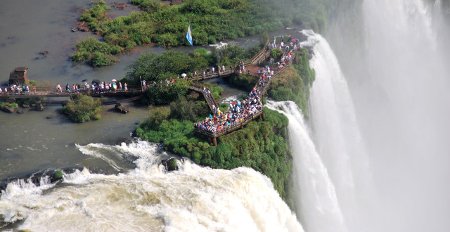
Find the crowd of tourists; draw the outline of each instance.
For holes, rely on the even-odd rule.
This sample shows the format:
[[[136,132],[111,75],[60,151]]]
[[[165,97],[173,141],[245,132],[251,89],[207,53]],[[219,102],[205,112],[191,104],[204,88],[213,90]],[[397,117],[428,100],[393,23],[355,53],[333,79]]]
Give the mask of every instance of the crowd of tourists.
[[[258,70],[259,80],[247,97],[243,101],[238,100],[230,102],[228,112],[221,112],[220,109],[213,107],[214,112],[202,121],[194,124],[196,128],[203,131],[214,134],[220,133],[231,129],[237,126],[241,126],[245,122],[251,119],[263,110],[262,97],[266,88],[275,72],[269,65],[263,68]],[[276,64],[275,68],[279,70],[291,63],[294,57],[293,52],[300,48],[300,41],[294,37],[290,36],[285,44],[282,40],[279,44],[274,43],[269,45],[272,48],[278,48],[282,50],[283,54],[280,60]],[[245,72],[245,67],[243,62],[241,62],[239,67],[241,72]]]
[[[90,84],[86,82],[82,84],[73,84],[71,85],[67,83],[64,88],[64,90],[60,83],[56,85],[56,92],[59,93],[64,93],[62,92],[71,93],[80,93],[91,92],[95,93],[116,92],[127,92],[128,90],[128,84],[125,82],[119,82],[115,80],[114,80],[110,82],[98,81],[99,82],[94,81]]]
[[[90,85],[86,82],[79,84],[68,84],[68,83],[64,86],[58,83],[53,91],[52,88],[40,88],[38,92],[35,85],[31,86],[27,84],[19,85],[13,84],[6,87],[0,87],[0,95],[16,94],[15,95],[29,94],[31,95],[40,93],[45,92],[65,93],[82,93],[91,92],[95,93],[116,92],[128,92],[128,84],[125,82],[119,82],[115,80],[110,82],[98,81],[93,81]]]
[[[30,86],[26,84],[22,85],[16,85],[14,84],[7,87],[1,88],[0,86],[0,94],[4,95],[9,94],[29,94],[33,92],[36,92],[36,87],[34,86],[30,87]]]
[[[195,124],[196,128],[205,131],[212,133],[219,133],[240,125],[246,121],[252,118],[263,110],[263,106],[261,98],[265,87],[269,82],[271,77],[272,72],[269,67],[264,68],[266,69],[260,70],[261,74],[257,84],[254,87],[247,97],[241,101],[241,100],[230,101],[228,112],[221,112],[221,110],[217,108],[213,107],[213,113],[211,114],[204,120]]]

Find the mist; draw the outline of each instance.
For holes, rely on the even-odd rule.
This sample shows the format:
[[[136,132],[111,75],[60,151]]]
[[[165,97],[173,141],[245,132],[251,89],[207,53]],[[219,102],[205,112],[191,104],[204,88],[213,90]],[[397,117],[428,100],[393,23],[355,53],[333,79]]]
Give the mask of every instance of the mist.
[[[356,116],[367,148],[373,185],[373,190],[368,199],[375,206],[366,209],[364,213],[367,231],[450,231],[450,222],[447,217],[450,213],[450,188],[448,180],[450,173],[450,142],[450,79],[449,34],[448,1],[396,0],[366,0],[357,1],[339,7],[325,34],[335,52],[348,83],[355,106]]]

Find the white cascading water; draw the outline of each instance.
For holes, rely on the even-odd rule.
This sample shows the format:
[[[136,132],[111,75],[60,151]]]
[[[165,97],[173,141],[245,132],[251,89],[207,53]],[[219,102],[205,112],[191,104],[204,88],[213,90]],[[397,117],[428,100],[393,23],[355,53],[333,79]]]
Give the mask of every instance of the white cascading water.
[[[353,29],[347,30],[348,22],[343,15],[343,23],[337,22],[331,36],[332,46],[336,49],[346,75],[354,101],[356,114],[361,125],[361,134],[364,138],[370,158],[370,168],[377,199],[370,199],[377,207],[372,209],[371,217],[366,219],[367,231],[385,231],[416,232],[422,231],[445,232],[450,231],[450,222],[448,218],[450,211],[448,176],[450,176],[450,142],[450,70],[449,21],[441,15],[441,1],[425,0],[366,0],[352,12],[358,12],[352,20],[359,22]]]
[[[289,135],[291,152],[293,156],[293,191],[296,210],[300,217],[306,231],[311,232],[343,232],[348,231],[346,227],[336,194],[335,187],[323,162],[310,135],[308,128],[305,123],[302,114],[295,103],[291,102],[273,102],[269,101],[267,105],[270,108],[281,112],[287,116],[289,120]]]
[[[358,217],[361,213],[361,208],[368,207],[365,201],[368,196],[371,182],[367,154],[361,136],[354,109],[353,101],[348,88],[347,82],[342,72],[338,61],[333,51],[327,41],[320,35],[316,34],[311,31],[302,31],[302,33],[308,36],[308,40],[303,43],[304,46],[313,46],[314,53],[310,63],[311,67],[315,70],[315,80],[311,89],[310,99],[311,121],[314,140],[318,151],[328,171],[336,189],[338,199],[348,227],[350,231],[363,231],[364,225],[359,225],[362,219]]]
[[[301,45],[313,48],[314,53],[310,62],[311,66],[315,71],[316,77],[311,90],[311,116],[312,130],[310,131],[304,121],[302,114],[294,102],[269,102],[268,106],[282,111],[289,119],[289,130],[291,151],[293,155],[294,163],[293,178],[296,207],[305,228],[309,232],[365,231],[365,220],[360,216],[370,204],[366,201],[369,196],[371,181],[367,155],[361,137],[353,106],[353,102],[344,76],[335,55],[326,40],[321,36],[310,31],[301,31],[308,39]]]
[[[113,146],[98,144],[92,144],[77,147],[86,155],[95,152],[97,157],[114,152],[121,156],[132,155],[139,158],[135,161],[137,168],[127,173],[112,175],[93,174],[86,170],[64,175],[64,186],[56,187],[43,183],[39,186],[10,183],[0,197],[0,213],[6,222],[23,221],[18,228],[36,231],[200,231],[303,231],[302,227],[287,205],[281,199],[268,178],[249,168],[239,168],[232,170],[219,170],[201,167],[187,161],[179,165],[181,170],[167,173],[162,170],[156,145],[141,141],[127,145]],[[42,189],[51,189],[46,192]]]

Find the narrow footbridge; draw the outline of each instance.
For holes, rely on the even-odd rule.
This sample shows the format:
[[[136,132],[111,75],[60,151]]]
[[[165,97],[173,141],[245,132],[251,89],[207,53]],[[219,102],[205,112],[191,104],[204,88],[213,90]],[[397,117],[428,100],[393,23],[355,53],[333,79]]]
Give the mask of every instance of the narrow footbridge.
[[[68,98],[72,96],[72,95],[83,94],[94,97],[112,97],[132,99],[136,99],[142,95],[142,90],[135,88],[128,89],[127,91],[121,90],[111,91],[96,91],[84,89],[81,89],[77,91],[66,91],[60,92],[55,89],[48,87],[38,87],[30,91],[14,91],[4,92],[0,93],[0,100],[11,100],[29,98],[46,98],[48,102],[65,102],[63,101],[52,101],[47,99],[52,98]]]
[[[212,113],[213,112],[214,114],[215,109],[218,109],[218,105],[215,100],[211,93],[211,92],[208,88],[204,87],[200,87],[196,85],[193,85],[188,88],[191,90],[202,94],[209,107]]]

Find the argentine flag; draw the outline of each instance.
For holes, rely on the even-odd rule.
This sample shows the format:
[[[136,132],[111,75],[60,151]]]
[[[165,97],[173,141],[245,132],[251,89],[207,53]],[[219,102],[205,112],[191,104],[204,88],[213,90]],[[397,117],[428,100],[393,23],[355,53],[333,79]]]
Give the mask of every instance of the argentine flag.
[[[193,42],[192,37],[190,25],[189,24],[188,31],[186,34],[186,38],[190,45],[193,46]]]

